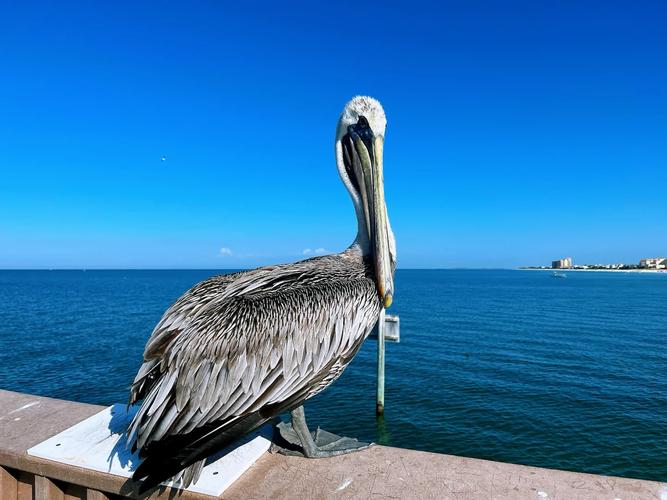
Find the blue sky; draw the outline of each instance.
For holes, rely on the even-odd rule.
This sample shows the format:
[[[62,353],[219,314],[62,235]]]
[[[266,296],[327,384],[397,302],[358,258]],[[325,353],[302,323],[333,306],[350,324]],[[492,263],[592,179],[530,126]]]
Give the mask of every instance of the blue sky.
[[[460,2],[432,4],[416,2],[261,3],[191,2],[16,2],[3,5],[0,27],[0,268],[237,268],[300,259],[306,251],[342,251],[353,239],[356,226],[352,206],[334,166],[332,144],[336,120],[345,102],[356,93],[380,98],[388,115],[385,160],[386,195],[402,267],[503,267],[543,263],[569,254],[578,262],[635,262],[641,257],[667,254],[667,63],[666,7],[660,2]]]

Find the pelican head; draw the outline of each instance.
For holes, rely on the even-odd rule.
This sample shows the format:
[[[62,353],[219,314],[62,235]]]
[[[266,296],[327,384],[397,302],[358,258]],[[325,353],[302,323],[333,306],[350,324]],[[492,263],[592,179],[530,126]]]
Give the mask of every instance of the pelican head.
[[[354,203],[359,226],[357,242],[367,254],[371,255],[374,263],[376,283],[379,295],[384,307],[389,307],[392,301],[394,288],[393,277],[396,260],[396,250],[394,236],[389,223],[384,195],[383,170],[383,148],[386,123],[386,119],[383,108],[377,100],[366,96],[357,96],[347,103],[338,122],[335,145],[337,166],[341,177]]]

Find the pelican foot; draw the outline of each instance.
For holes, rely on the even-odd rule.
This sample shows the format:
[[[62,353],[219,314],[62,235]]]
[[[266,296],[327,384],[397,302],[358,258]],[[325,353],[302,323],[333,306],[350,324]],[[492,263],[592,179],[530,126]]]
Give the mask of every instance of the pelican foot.
[[[305,416],[302,406],[292,412],[292,423],[281,422],[277,426],[273,444],[270,451],[290,456],[299,456],[309,458],[324,458],[342,455],[367,448],[373,444],[361,442],[354,438],[342,437],[319,428],[314,432],[309,432],[305,422]]]

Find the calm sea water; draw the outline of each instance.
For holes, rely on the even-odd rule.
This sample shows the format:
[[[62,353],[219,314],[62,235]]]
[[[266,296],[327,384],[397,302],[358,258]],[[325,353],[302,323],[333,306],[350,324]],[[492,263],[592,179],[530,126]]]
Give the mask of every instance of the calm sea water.
[[[667,276],[605,273],[569,273],[567,279],[554,279],[547,272],[446,270],[430,271],[398,270],[394,311],[401,316],[401,344],[387,344],[386,418],[375,419],[375,341],[368,341],[341,379],[305,406],[310,423],[338,433],[396,446],[531,465],[667,481]],[[0,271],[0,388],[106,405],[127,400],[127,388],[140,363],[144,343],[166,307],[193,284],[217,272],[203,271]]]

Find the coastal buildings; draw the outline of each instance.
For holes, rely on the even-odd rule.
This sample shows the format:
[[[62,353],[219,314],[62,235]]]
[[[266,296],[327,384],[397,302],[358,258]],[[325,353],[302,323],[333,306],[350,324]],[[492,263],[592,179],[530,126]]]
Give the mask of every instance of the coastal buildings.
[[[667,258],[657,257],[659,258],[649,258],[641,259],[639,265],[640,268],[657,269],[667,269]]]
[[[567,257],[562,259],[552,261],[552,268],[555,269],[568,269],[573,267],[572,259],[571,257]]]
[[[582,264],[574,265],[572,257],[567,257],[562,259],[552,261],[550,266],[533,266],[521,267],[521,269],[555,269],[586,270],[597,270],[602,271],[606,270],[615,271],[642,271],[653,272],[658,271],[667,275],[667,258],[663,257],[641,259],[638,264],[627,264],[623,263],[605,264]]]

